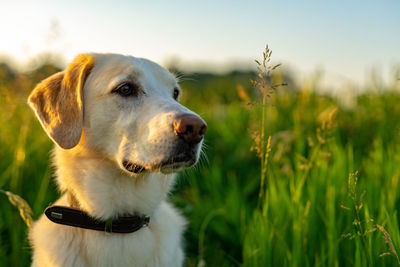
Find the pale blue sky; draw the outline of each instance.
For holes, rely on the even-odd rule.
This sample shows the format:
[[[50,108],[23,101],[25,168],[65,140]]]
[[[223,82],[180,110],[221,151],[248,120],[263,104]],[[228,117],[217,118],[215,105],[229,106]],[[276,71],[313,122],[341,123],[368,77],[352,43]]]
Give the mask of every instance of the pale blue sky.
[[[360,82],[368,79],[369,70],[374,66],[379,69],[387,76],[393,65],[400,64],[400,1],[215,1],[179,1],[175,0],[165,1],[78,1],[16,0],[10,1],[0,0],[0,54],[9,54],[21,63],[43,51],[50,51],[61,54],[68,62],[76,54],[82,52],[115,52],[149,58],[160,63],[165,63],[173,57],[179,57],[183,65],[190,67],[202,63],[204,67],[219,71],[226,69],[226,63],[236,62],[238,66],[244,67],[252,64],[252,59],[259,58],[266,42],[273,49],[273,61],[281,62],[302,74],[312,73],[316,68],[322,68],[326,74],[326,81],[334,83],[339,80]]]

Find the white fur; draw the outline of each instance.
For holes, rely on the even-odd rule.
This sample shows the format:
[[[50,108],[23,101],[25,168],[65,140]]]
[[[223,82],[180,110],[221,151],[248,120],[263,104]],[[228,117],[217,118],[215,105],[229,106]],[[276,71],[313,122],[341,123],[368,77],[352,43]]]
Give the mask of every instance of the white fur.
[[[32,226],[29,235],[33,249],[33,266],[179,266],[183,264],[182,236],[185,226],[185,220],[166,200],[167,195],[174,183],[175,175],[170,173],[171,169],[160,167],[160,163],[171,153],[176,137],[173,131],[172,122],[179,114],[186,113],[195,114],[172,99],[173,88],[178,87],[176,79],[165,69],[148,60],[112,54],[93,54],[95,65],[86,81],[83,92],[83,108],[84,112],[83,133],[79,144],[71,149],[65,149],[55,146],[54,155],[57,182],[61,191],[72,193],[78,201],[80,208],[96,218],[106,219],[120,215],[138,213],[150,215],[150,224],[136,232],[128,234],[107,233],[56,224],[50,221],[43,215]],[[110,92],[118,83],[127,79],[133,79],[140,84],[144,93],[137,97],[125,98]],[[146,167],[147,171],[140,174],[133,174],[123,169],[122,162],[126,159]],[[69,206],[66,193],[54,204]],[[201,143],[197,146],[196,159],[197,161]],[[189,165],[181,164],[178,169]]]

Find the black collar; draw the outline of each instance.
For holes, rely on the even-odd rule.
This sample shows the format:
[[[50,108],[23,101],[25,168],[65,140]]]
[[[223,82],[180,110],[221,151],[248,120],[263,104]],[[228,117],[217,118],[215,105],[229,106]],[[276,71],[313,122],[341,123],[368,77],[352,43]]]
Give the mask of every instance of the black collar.
[[[106,221],[97,220],[89,215],[85,212],[78,209],[61,206],[49,206],[45,211],[47,218],[53,222],[59,224],[88,229],[100,231],[104,231],[110,233],[131,233],[137,231],[143,227],[148,225],[151,217],[144,215],[122,216],[115,219],[110,219]]]

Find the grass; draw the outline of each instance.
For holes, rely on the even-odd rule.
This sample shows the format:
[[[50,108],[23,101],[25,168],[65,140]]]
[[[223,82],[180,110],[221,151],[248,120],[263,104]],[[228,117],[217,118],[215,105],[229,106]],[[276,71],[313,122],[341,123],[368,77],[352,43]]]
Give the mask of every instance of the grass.
[[[394,80],[392,84],[377,88],[372,85],[354,98],[352,106],[343,105],[337,98],[320,94],[313,85],[297,85],[278,68],[264,77],[269,86],[287,81],[289,86],[277,88],[269,98],[251,84],[250,79],[257,79],[257,73],[234,72],[225,75],[193,74],[182,82],[184,92],[183,103],[200,114],[207,121],[209,128],[206,137],[206,152],[208,160],[202,158],[198,166],[182,173],[171,199],[190,221],[185,245],[187,266],[397,266],[400,246],[399,212],[400,202],[399,186],[400,170],[400,108],[399,81]],[[58,196],[53,178],[53,170],[50,163],[51,144],[26,104],[27,96],[37,82],[56,71],[55,67],[46,65],[28,74],[15,73],[4,65],[0,67],[0,125],[4,125],[0,132],[0,190],[12,192],[24,198],[32,207],[34,220]],[[31,252],[27,239],[27,228],[17,209],[11,205],[5,194],[0,194],[0,266],[29,266]],[[258,134],[261,145],[258,154],[250,150]]]

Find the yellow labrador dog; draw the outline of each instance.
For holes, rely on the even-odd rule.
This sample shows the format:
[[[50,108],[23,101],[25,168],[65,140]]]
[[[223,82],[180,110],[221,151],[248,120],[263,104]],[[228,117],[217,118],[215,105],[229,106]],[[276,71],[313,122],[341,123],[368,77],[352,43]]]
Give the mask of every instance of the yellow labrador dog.
[[[33,266],[181,266],[183,262],[182,236],[186,221],[165,199],[174,182],[175,172],[193,165],[197,162],[206,129],[206,123],[196,114],[177,102],[181,91],[174,76],[157,64],[145,59],[113,54],[83,54],[76,57],[66,70],[55,74],[38,84],[31,94],[28,101],[47,134],[56,144],[54,151],[54,162],[56,169],[56,178],[62,195],[31,228],[29,235],[33,250]]]

